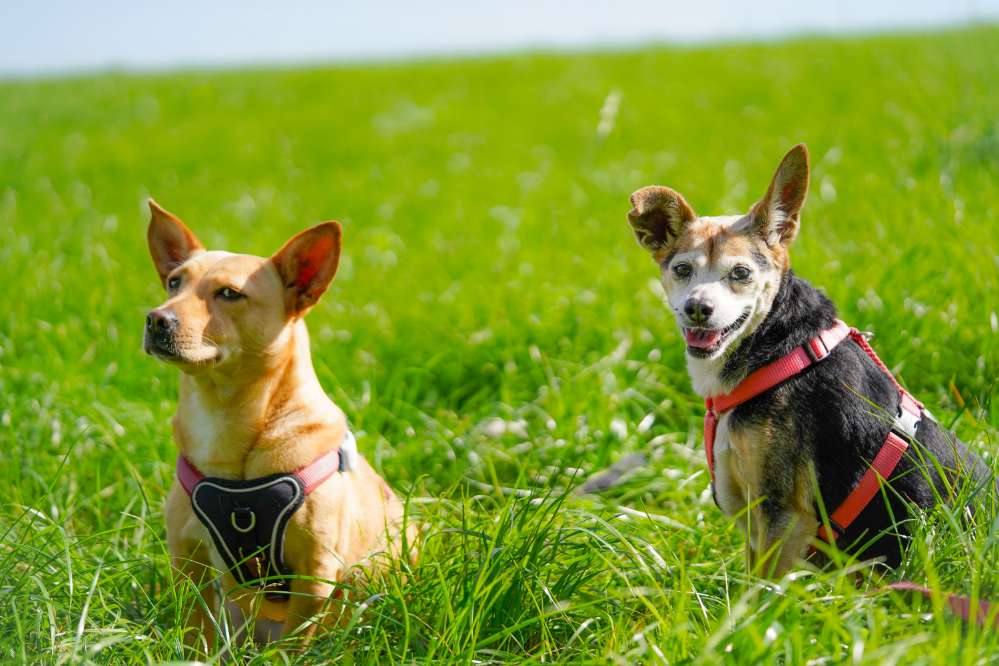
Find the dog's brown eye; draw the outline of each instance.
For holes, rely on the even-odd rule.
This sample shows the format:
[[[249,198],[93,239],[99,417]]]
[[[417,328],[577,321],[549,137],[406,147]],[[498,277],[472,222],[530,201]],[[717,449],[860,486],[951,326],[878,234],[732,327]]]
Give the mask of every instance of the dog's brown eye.
[[[168,279],[167,285],[168,291],[173,291],[179,287],[181,282],[181,278],[179,276],[175,276]]]
[[[691,265],[687,263],[682,262],[675,264],[672,268],[673,272],[676,277],[680,279],[685,279],[689,277],[692,273],[692,269]]]
[[[236,301],[245,297],[243,294],[229,287],[220,288],[216,293],[217,297],[227,301]]]
[[[730,273],[731,279],[742,282],[747,281],[751,275],[751,271],[747,268],[743,266],[736,266]]]

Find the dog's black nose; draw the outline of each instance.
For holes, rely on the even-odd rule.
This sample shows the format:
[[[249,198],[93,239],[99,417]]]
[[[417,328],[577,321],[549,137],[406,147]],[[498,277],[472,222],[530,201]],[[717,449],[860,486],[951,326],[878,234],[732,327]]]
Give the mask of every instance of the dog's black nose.
[[[713,304],[707,300],[688,298],[684,303],[684,313],[692,320],[702,322],[707,321],[713,312]]]
[[[171,311],[157,309],[152,311],[147,315],[146,322],[146,330],[151,334],[158,338],[165,339],[169,338],[175,332],[179,325],[179,321],[176,315]]]

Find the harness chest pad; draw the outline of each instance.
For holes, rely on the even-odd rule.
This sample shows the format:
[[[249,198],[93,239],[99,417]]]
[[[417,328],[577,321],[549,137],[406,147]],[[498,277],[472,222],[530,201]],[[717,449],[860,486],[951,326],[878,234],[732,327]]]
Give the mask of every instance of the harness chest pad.
[[[289,520],[304,501],[307,491],[301,479],[295,474],[277,474],[269,476],[246,480],[233,480],[205,476],[194,486],[191,496],[193,510],[207,529],[216,548],[237,581],[244,584],[250,583],[261,584],[260,579],[275,576],[283,576],[291,573],[283,561],[284,536]],[[286,590],[288,586],[286,579],[277,585],[277,589]]]
[[[308,495],[336,473],[345,473],[355,468],[357,456],[356,437],[347,429],[338,448],[334,448],[296,471],[249,479],[236,480],[205,476],[182,454],[177,457],[176,479],[191,499],[192,509],[206,528],[215,547],[227,568],[239,583],[261,586],[269,599],[277,601],[287,600],[292,572],[283,559],[284,539],[288,523]],[[280,579],[273,582],[266,580],[273,577]]]

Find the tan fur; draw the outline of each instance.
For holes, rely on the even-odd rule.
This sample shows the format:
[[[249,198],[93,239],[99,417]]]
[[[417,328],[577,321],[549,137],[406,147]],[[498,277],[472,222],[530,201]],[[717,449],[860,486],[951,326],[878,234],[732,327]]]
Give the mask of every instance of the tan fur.
[[[737,493],[740,501],[738,519],[747,536],[751,566],[756,573],[778,578],[788,571],[796,561],[805,556],[809,543],[816,535],[820,522],[814,510],[812,479],[807,465],[800,465],[793,473],[794,479],[792,492],[776,499],[779,503],[779,511],[775,517],[766,516],[761,506],[769,486],[766,479],[767,466],[778,460],[787,465],[789,457],[783,451],[789,449],[790,442],[782,442],[783,433],[771,423],[746,427],[739,427],[729,430],[730,453],[725,460],[729,492]]]
[[[748,256],[754,249],[767,256],[774,265],[783,268],[788,262],[788,253],[782,245],[769,246],[760,239],[748,225],[723,225],[709,219],[700,219],[689,226],[686,232],[677,241],[673,248],[673,254],[679,254],[699,248],[707,255],[709,264],[715,263],[720,256]]]
[[[183,358],[169,360],[182,370],[178,408],[172,424],[177,448],[205,475],[234,479],[254,478],[297,470],[340,444],[348,425],[343,414],[324,393],[313,370],[307,330],[301,315],[315,302],[333,276],[340,243],[339,227],[303,232],[272,259],[202,250],[200,243],[186,244],[192,254],[184,257],[162,246],[194,235],[174,227],[180,221],[154,205],[149,244],[161,278],[183,277],[183,284],[159,309],[174,312],[180,321],[178,348]],[[291,601],[270,602],[255,590],[239,590],[231,574],[222,575],[222,593],[248,617],[282,622],[284,636],[303,625],[302,636],[310,639],[318,625],[335,621],[338,608],[328,609],[336,582],[346,581],[358,567],[378,569],[380,554],[398,556],[403,507],[387,485],[362,457],[358,456],[354,470],[334,475],[311,493],[289,523],[285,541],[285,562],[297,574],[318,580],[294,580]],[[175,480],[166,502],[167,541],[175,569],[198,585],[210,609],[218,606],[208,582],[224,566],[181,485]],[[211,645],[214,630],[203,610],[194,608],[190,622]],[[231,287],[246,295],[246,299],[229,303],[217,297],[218,289]],[[280,255],[300,237],[299,260]],[[300,285],[294,279],[301,264],[309,267]],[[199,632],[190,632],[190,644],[200,642]],[[416,538],[415,526],[407,532],[411,544]]]

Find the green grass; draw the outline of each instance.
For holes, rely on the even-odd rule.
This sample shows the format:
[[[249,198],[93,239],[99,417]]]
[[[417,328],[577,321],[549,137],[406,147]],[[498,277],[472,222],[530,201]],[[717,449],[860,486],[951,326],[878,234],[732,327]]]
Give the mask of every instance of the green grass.
[[[670,183],[703,214],[743,211],[763,192],[780,155],[798,140],[808,142],[813,158],[813,185],[793,257],[798,271],[829,292],[849,323],[877,332],[876,347],[907,385],[996,468],[999,359],[999,180],[999,29],[990,27],[936,34],[569,55],[528,55],[420,64],[100,77],[0,83],[0,544],[0,662],[154,662],[181,659],[178,618],[194,601],[168,570],[161,505],[174,470],[170,428],[178,377],[140,352],[144,312],[163,298],[144,245],[147,195],[182,216],[209,246],[266,255],[307,224],[334,217],[345,225],[345,257],[334,286],[309,317],[317,371],[358,432],[361,450],[427,521],[421,559],[372,589],[349,631],[329,632],[307,653],[313,660],[654,663],[996,663],[999,634],[957,622],[936,603],[876,591],[883,580],[859,582],[843,569],[801,573],[772,586],[748,575],[741,533],[712,505],[700,443],[701,408],[687,381],[680,338],[660,299],[654,266],[632,238],[625,220],[628,194],[643,184]],[[999,522],[995,502],[986,502],[970,524],[946,509],[919,518],[906,564],[886,580],[911,579],[944,590],[999,598]],[[605,496],[586,500],[565,491],[581,478],[634,451],[652,451],[651,462]],[[275,646],[260,650],[234,647],[237,662],[291,660]],[[610,94],[621,95],[611,132],[598,134],[599,111]]]

